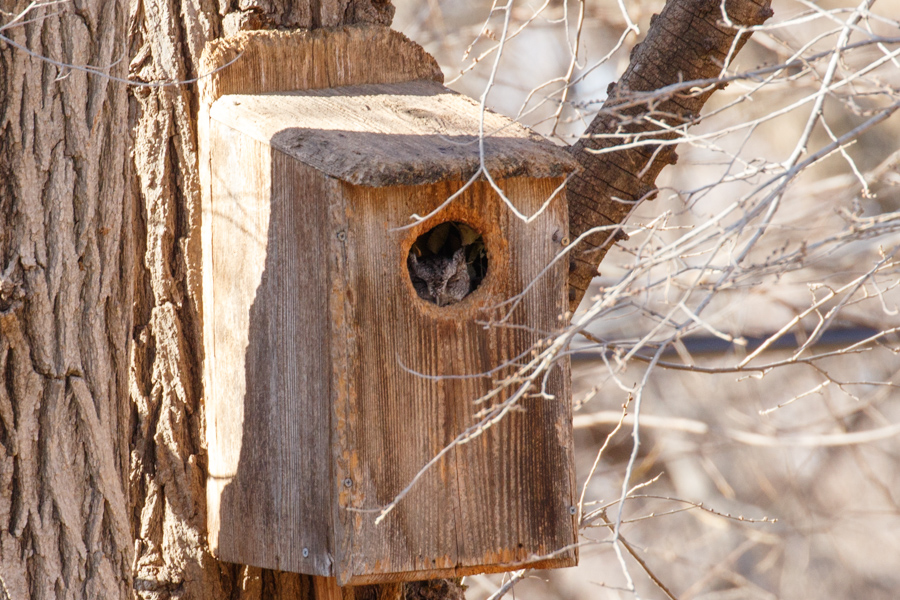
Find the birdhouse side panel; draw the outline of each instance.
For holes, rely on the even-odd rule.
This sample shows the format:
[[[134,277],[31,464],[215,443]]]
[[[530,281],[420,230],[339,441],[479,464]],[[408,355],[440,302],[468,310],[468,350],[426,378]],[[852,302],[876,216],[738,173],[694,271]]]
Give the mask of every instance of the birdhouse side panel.
[[[204,313],[206,321],[207,411],[210,475],[208,489],[212,548],[221,560],[289,571],[330,576],[333,566],[330,474],[330,380],[326,224],[327,178],[266,145],[242,135],[227,125],[212,120],[209,134],[214,148],[210,166],[211,199],[202,220],[211,246],[204,249],[204,268],[212,271],[211,284],[204,291]]]
[[[352,325],[356,351],[348,366],[348,393],[336,394],[336,412],[355,415],[352,422],[336,422],[336,438],[348,460],[336,462],[337,477],[347,480],[347,492],[340,495],[337,520],[339,580],[355,584],[398,579],[416,579],[513,569],[529,563],[542,568],[575,564],[574,476],[567,362],[558,358],[548,375],[538,375],[529,389],[520,386],[541,359],[522,371],[537,343],[564,324],[566,262],[562,261],[540,275],[562,248],[567,229],[565,197],[555,198],[544,213],[529,225],[517,219],[485,182],[471,186],[434,219],[408,230],[396,230],[414,214],[427,214],[462,186],[458,183],[376,189],[344,185],[347,221],[347,285],[356,305]],[[440,307],[419,297],[409,275],[408,254],[418,237],[441,222],[463,223],[482,236],[487,255],[487,273],[479,287],[460,301]],[[510,179],[501,184],[521,211],[536,212],[563,180]],[[527,290],[504,324],[485,325],[506,315],[502,303]],[[387,506],[399,494],[406,494],[379,525],[377,508]]]
[[[269,202],[259,202],[260,193],[271,188],[270,169],[260,167],[269,163],[268,149],[257,143],[249,143],[229,128],[218,127],[211,123],[210,138],[216,142],[217,151],[210,159],[210,188],[204,199],[204,210],[202,214],[204,286],[204,395],[209,468],[207,484],[209,544],[215,553],[229,555],[235,540],[261,527],[261,511],[250,511],[248,507],[237,505],[233,484],[242,458],[247,387],[245,350],[249,344],[249,314],[264,269],[265,255],[260,250],[270,219]],[[225,488],[229,489],[229,501],[222,505],[221,500]],[[234,514],[247,513],[248,518],[236,520]],[[245,257],[242,261],[235,260],[235,255]]]

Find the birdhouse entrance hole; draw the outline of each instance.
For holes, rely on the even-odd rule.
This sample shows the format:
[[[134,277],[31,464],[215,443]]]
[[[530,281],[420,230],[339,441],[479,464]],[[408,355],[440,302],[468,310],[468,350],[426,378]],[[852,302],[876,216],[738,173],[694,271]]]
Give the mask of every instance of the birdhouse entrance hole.
[[[488,260],[482,234],[468,224],[456,221],[449,221],[440,224],[419,236],[411,246],[407,259],[407,265],[411,281],[418,297],[439,306],[444,306],[458,302],[470,294],[478,288],[487,274]]]

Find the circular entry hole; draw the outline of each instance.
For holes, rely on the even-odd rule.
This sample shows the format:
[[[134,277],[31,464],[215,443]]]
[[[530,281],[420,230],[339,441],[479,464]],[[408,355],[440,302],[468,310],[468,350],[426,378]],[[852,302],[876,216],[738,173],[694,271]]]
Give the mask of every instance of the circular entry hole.
[[[440,306],[446,306],[460,301],[479,287],[487,272],[487,255],[482,235],[469,225],[461,222],[449,221],[436,226],[418,237],[411,247],[407,260],[408,271],[415,291],[420,298]]]

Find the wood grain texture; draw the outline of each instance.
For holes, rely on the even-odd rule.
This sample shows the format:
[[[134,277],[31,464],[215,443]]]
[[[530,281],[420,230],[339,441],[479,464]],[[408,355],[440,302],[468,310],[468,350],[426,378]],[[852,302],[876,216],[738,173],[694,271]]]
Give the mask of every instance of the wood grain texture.
[[[208,214],[210,193],[210,108],[223,94],[253,94],[379,83],[391,83],[427,79],[442,82],[443,76],[435,60],[418,45],[388,27],[373,25],[358,25],[326,30],[296,31],[258,31],[242,32],[231,37],[214,40],[208,43],[201,59],[201,70],[208,75],[198,81],[199,101],[197,124],[199,181],[202,200],[202,214]],[[208,272],[204,270],[203,285],[209,285]],[[201,245],[206,248],[211,241],[203,236]]]
[[[485,327],[483,322],[500,313],[493,307],[523,290],[559,251],[566,226],[564,198],[557,198],[543,215],[529,225],[516,219],[484,182],[475,185],[441,213],[440,220],[465,221],[483,234],[488,252],[488,275],[479,289],[459,303],[440,308],[416,297],[404,261],[414,239],[439,220],[405,231],[389,231],[406,222],[411,213],[429,211],[460,187],[459,182],[412,188],[401,187],[377,189],[344,185],[343,226],[347,270],[332,298],[352,297],[352,315],[343,321],[350,342],[335,388],[336,479],[346,482],[339,490],[336,534],[338,575],[341,584],[457,575],[497,570],[534,562],[546,567],[574,565],[577,553],[571,549],[549,556],[576,541],[572,514],[574,480],[567,364],[561,360],[546,384],[551,398],[529,397],[519,401],[520,408],[465,444],[457,445],[421,479],[382,524],[374,525],[376,513],[367,512],[389,503],[432,458],[480,420],[475,413],[505,399],[503,394],[484,405],[474,403],[512,369],[478,377],[529,351],[537,340],[558,328],[565,308],[565,264],[550,269],[525,297],[506,326]],[[534,212],[562,180],[504,180],[503,187],[525,212]]]
[[[210,545],[220,559],[276,569],[322,575],[331,574],[330,406],[329,395],[327,253],[325,202],[297,200],[324,198],[328,187],[323,176],[281,153],[213,122],[213,139],[220,141],[213,159],[213,203],[203,226],[210,228],[211,243],[205,265],[213,279],[205,296],[209,338],[207,342],[207,436],[210,460],[208,489]]]
[[[393,83],[423,79],[443,82],[443,75],[436,61],[417,44],[387,26],[363,25],[324,30],[277,31],[251,31],[212,41],[204,52],[201,65],[202,72],[210,74],[201,81],[201,103],[208,106],[224,94],[256,94],[280,91],[318,89],[367,84]]]
[[[433,81],[420,80],[391,84],[378,84],[259,95],[228,95],[215,102],[211,109],[211,118],[233,125],[254,139],[267,143],[331,176],[353,184],[371,186],[418,185],[447,180],[467,181],[480,168],[479,139],[480,104]],[[512,120],[490,111],[484,111],[484,139],[485,166],[494,178],[527,177],[560,177],[578,168],[567,151],[554,145]]]

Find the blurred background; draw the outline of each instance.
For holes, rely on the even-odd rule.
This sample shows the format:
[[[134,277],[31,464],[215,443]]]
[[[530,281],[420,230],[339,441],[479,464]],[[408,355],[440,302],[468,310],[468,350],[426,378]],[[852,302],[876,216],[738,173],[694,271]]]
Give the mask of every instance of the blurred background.
[[[705,106],[703,122],[687,131],[678,147],[679,163],[662,171],[657,199],[639,205],[626,223],[630,239],[611,250],[568,331],[573,368],[578,489],[583,491],[580,567],[525,573],[508,597],[590,599],[900,598],[900,305],[898,257],[900,234],[900,117],[894,113],[900,98],[900,0],[853,3],[774,1],[775,16],[755,34],[726,72],[736,79]],[[626,68],[631,48],[646,35],[651,15],[663,9],[659,1],[516,2],[503,5],[477,0],[423,0],[398,4],[394,26],[438,58],[450,87],[528,125],[559,144],[572,145],[602,106],[607,88]],[[467,577],[469,599],[494,597],[511,575]],[[620,519],[618,553],[611,525]]]

